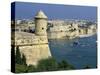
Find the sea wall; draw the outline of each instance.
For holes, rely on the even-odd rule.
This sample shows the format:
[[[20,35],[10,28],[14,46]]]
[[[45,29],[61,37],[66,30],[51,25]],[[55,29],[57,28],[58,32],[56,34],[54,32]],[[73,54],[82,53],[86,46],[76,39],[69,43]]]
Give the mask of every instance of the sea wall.
[[[17,33],[17,31],[13,33],[12,34],[12,43],[11,44],[15,46],[15,53],[16,51],[17,46],[18,47],[20,51],[21,55],[23,55],[24,54],[26,58],[26,61],[27,65],[37,65],[39,60],[44,59],[51,57],[51,53],[49,48],[47,36],[38,36],[32,33],[23,32],[19,32],[19,30]]]
[[[49,48],[48,44],[43,44],[39,45],[32,45],[22,46],[18,46],[20,51],[21,55],[24,54],[26,58],[26,61],[27,65],[37,65],[39,60],[49,58],[47,57],[51,57],[50,49]]]

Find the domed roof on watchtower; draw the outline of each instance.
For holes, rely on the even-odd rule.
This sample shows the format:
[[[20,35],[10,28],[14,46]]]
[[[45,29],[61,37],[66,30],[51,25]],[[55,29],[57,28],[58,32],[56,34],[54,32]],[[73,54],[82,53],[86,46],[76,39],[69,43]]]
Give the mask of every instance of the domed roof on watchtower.
[[[41,9],[36,15],[35,18],[42,18],[47,19],[47,17]]]

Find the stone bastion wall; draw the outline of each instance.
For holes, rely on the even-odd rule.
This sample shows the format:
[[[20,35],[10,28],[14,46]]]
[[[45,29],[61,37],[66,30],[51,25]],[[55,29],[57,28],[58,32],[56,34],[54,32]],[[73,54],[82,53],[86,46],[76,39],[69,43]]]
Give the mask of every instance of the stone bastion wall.
[[[12,33],[12,43],[10,44],[15,45],[15,51],[16,53],[16,49],[18,46],[21,54],[21,55],[24,54],[26,58],[26,61],[27,65],[37,65],[38,61],[42,59],[45,59],[51,57],[51,53],[49,48],[47,36],[36,36],[35,34],[24,32],[16,32]]]

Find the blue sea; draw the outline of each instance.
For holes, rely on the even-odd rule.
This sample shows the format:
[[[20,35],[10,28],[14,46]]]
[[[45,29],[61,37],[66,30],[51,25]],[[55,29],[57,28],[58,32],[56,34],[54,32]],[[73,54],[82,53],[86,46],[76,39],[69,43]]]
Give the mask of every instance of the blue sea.
[[[63,60],[65,60],[71,64],[77,69],[81,69],[88,65],[89,66],[92,68],[96,68],[97,66],[97,41],[96,43],[97,39],[97,35],[93,35],[93,36],[81,38],[77,38],[72,40],[61,39],[55,40],[49,40],[49,46],[53,57],[59,62]],[[74,44],[74,42],[76,42],[79,44]]]

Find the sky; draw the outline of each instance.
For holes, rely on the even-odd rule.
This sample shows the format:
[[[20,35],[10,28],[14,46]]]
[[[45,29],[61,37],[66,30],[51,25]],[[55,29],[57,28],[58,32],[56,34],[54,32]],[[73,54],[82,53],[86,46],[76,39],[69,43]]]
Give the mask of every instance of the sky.
[[[69,5],[50,4],[36,3],[21,2],[16,2],[15,5],[15,15],[16,17],[14,18],[19,19],[34,19],[34,17],[39,10],[42,10],[48,17],[48,19],[78,19],[89,20],[96,21],[97,19],[97,7],[91,6],[83,6]]]

